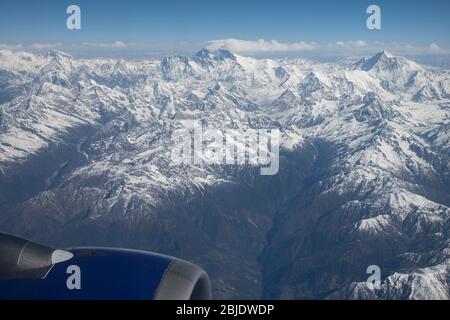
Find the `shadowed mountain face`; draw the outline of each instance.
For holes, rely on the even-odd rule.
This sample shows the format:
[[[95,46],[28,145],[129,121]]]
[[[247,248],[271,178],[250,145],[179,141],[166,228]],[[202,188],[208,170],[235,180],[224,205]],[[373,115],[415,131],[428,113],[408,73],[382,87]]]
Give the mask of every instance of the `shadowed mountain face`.
[[[450,238],[449,113],[450,74],[446,70],[430,69],[403,58],[383,52],[349,65],[319,64],[301,60],[258,60],[223,51],[204,50],[192,57],[170,56],[159,61],[79,60],[58,51],[44,55],[0,50],[0,230],[56,246],[94,245],[128,247],[157,251],[193,261],[204,267],[211,276],[215,298],[376,299],[449,299]],[[279,173],[273,176],[261,176],[259,167],[247,165],[176,164],[170,156],[174,146],[172,135],[182,120],[202,120],[207,127],[224,131],[228,129],[280,129],[281,137]],[[368,266],[377,265],[381,271],[381,286],[374,288],[366,283]]]

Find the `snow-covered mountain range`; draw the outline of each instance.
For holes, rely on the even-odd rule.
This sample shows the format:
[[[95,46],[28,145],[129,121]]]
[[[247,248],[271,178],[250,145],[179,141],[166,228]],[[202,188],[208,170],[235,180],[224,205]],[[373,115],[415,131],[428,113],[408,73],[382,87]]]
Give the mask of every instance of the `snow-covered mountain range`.
[[[193,56],[170,56],[161,60],[137,61],[102,59],[76,59],[65,53],[54,51],[44,55],[27,52],[0,51],[0,229],[54,244],[85,244],[126,246],[158,251],[183,257],[203,265],[211,274],[216,298],[250,298],[449,299],[450,275],[450,132],[450,71],[428,67],[383,51],[363,60],[331,64],[296,59],[273,60],[245,57],[223,50],[204,49]],[[263,176],[252,166],[175,164],[171,159],[172,131],[187,119],[197,119],[214,128],[277,128],[282,132],[279,174],[272,177]],[[382,275],[380,288],[371,288],[366,282],[368,265],[379,265]]]

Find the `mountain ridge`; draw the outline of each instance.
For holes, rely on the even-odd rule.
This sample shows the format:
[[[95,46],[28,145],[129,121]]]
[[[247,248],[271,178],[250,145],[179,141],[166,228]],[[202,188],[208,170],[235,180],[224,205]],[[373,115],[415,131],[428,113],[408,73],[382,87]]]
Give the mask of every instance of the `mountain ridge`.
[[[216,298],[349,298],[448,299],[450,188],[449,167],[449,72],[425,67],[383,51],[369,58],[348,64],[324,64],[303,60],[254,59],[223,51],[205,50],[191,57],[171,56],[160,60],[137,61],[106,59],[80,59],[58,52],[46,55],[0,51],[0,191],[0,229],[50,243],[119,245],[159,251],[191,259],[210,270]],[[171,161],[172,132],[182,121],[196,119],[215,129],[278,128],[281,132],[280,171],[275,177],[260,177],[255,166],[176,164]],[[378,264],[382,270],[381,289],[373,290],[366,286],[366,267]]]

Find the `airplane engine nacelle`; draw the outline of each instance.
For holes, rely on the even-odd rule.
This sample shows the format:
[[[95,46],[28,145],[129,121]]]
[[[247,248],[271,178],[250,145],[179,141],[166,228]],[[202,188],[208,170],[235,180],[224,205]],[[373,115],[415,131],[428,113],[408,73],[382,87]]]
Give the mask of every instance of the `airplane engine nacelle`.
[[[62,250],[57,250],[6,234],[0,234],[0,299],[41,300],[119,300],[127,299],[138,300],[204,300],[211,299],[211,292],[209,279],[206,273],[199,267],[189,262],[175,258],[150,252],[134,250],[93,247],[81,247]]]

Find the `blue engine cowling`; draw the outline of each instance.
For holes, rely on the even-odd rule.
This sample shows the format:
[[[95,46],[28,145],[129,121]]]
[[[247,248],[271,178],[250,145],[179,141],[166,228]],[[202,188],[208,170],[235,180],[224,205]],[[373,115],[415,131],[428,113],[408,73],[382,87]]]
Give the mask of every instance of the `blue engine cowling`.
[[[204,300],[211,299],[210,283],[207,274],[199,267],[187,261],[167,256],[144,251],[94,247],[84,247],[56,250],[20,238],[0,233],[0,299],[41,300],[181,300]]]

